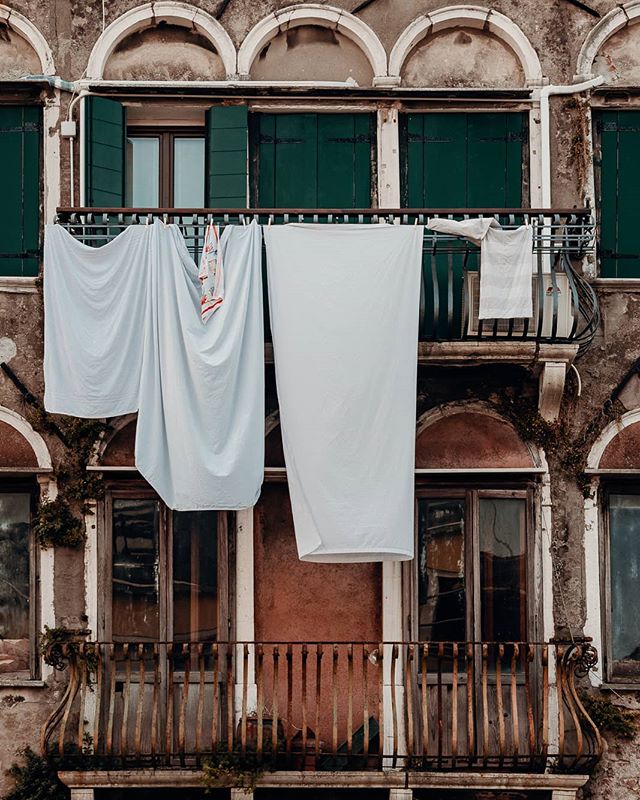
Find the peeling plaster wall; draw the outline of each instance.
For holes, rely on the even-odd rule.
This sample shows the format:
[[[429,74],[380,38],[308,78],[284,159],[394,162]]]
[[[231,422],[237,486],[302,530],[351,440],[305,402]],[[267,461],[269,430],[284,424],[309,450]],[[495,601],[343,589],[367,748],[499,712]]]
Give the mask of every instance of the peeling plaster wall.
[[[28,42],[5,24],[0,23],[0,80],[14,80],[30,74],[39,74],[41,70],[40,61],[36,52]]]

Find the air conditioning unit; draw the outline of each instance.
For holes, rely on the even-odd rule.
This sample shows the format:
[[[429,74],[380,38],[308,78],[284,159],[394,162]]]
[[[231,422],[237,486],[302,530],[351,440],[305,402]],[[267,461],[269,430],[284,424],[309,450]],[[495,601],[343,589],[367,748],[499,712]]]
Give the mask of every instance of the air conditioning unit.
[[[566,274],[555,273],[555,282],[557,297],[557,317],[556,338],[568,338],[573,324],[571,291]],[[466,272],[465,277],[465,297],[469,315],[467,335],[478,336],[479,324],[478,316],[479,310],[479,272]],[[513,319],[483,320],[481,336],[493,337],[495,327],[495,335],[499,337],[524,335],[525,319]],[[542,274],[544,293],[542,336],[550,338],[552,334],[554,289],[551,273]],[[539,320],[538,313],[540,299],[538,290],[539,276],[535,275],[532,277],[533,293],[533,317],[528,320],[526,338],[536,338]]]

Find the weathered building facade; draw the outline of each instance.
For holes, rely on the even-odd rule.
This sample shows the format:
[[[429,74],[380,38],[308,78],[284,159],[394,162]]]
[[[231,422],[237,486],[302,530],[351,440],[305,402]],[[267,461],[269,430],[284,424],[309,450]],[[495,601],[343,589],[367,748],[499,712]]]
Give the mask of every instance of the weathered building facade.
[[[0,767],[8,768],[20,747],[42,748],[72,791],[72,798],[203,797],[203,765],[215,797],[249,789],[258,797],[503,797],[621,797],[640,793],[640,767],[633,715],[640,701],[640,618],[636,600],[640,568],[640,254],[635,216],[640,140],[640,2],[558,0],[450,6],[431,0],[316,3],[230,2],[20,2],[0,4],[0,150],[4,176],[0,208]],[[180,224],[196,258],[207,221],[242,222],[253,215],[266,225],[292,221],[421,223],[433,215],[497,215],[506,226],[534,225],[534,315],[530,320],[478,321],[478,251],[450,237],[425,234],[416,421],[416,558],[409,563],[311,564],[297,560],[266,315],[267,396],[265,482],[256,508],[235,512],[171,513],[134,470],[134,417],[83,424],[43,412],[43,225],[57,222],[87,245],[102,245],[126,227],[159,217]]]

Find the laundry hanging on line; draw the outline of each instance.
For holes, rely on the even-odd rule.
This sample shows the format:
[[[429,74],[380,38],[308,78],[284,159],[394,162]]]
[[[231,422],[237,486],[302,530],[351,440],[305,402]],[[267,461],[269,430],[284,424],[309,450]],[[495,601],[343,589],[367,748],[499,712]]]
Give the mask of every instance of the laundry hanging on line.
[[[131,226],[102,247],[92,248],[78,241],[60,225],[46,225],[44,294],[45,300],[45,409],[50,412],[90,418],[111,417],[138,411],[135,456],[137,468],[170,508],[178,510],[238,509],[254,506],[260,493],[264,461],[264,357],[261,271],[261,228],[256,224],[225,227],[219,245],[227,280],[225,301],[205,327],[202,322],[198,270],[177,227],[157,221],[151,226]]]
[[[465,238],[480,247],[479,319],[496,319],[531,318],[533,314],[533,288],[532,277],[534,269],[533,250],[533,227],[527,224],[514,229],[504,229],[493,216],[460,221],[443,218],[433,218],[427,222],[427,228],[437,232]]]
[[[299,557],[306,562],[350,562],[412,559],[414,551],[414,484],[417,354],[423,226],[292,224],[265,229],[270,312],[282,439]]]

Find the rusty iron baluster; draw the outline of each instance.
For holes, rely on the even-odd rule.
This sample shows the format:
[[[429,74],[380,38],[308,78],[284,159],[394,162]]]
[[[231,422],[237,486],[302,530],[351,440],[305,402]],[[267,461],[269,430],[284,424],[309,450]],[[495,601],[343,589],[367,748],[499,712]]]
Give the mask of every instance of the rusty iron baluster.
[[[205,667],[204,648],[203,643],[197,643],[198,670],[199,676],[198,699],[196,719],[195,742],[195,750],[198,760],[201,753],[202,729],[202,725],[204,709],[205,691]]]
[[[165,754],[168,764],[173,753],[173,729],[174,725],[173,721],[174,715],[174,659],[173,644],[169,643],[166,648],[167,670],[167,700],[166,719],[165,742]]]
[[[79,675],[78,656],[70,644],[66,643],[62,645],[62,655],[63,659],[67,660],[69,665],[69,684],[65,709],[60,727],[58,741],[58,748],[60,756],[64,755],[65,742],[66,736],[66,730],[74,701],[78,691],[79,681]]]
[[[131,657],[129,649],[129,643],[124,643],[122,650],[123,656],[125,660],[125,679],[123,691],[123,712],[121,728],[120,749],[121,758],[127,756],[128,742],[128,724],[130,697],[131,679]]]
[[[514,761],[517,766],[519,758],[519,738],[520,734],[519,727],[518,699],[517,694],[517,663],[519,655],[519,644],[513,643],[511,663],[511,703],[512,723],[513,751]]]
[[[556,655],[555,661],[556,675],[556,690],[558,721],[558,751],[560,763],[564,760],[565,740],[565,723],[563,705],[563,667],[562,663],[564,654],[564,646],[560,645],[555,645]]]
[[[548,645],[543,643],[541,659],[542,660],[543,678],[542,684],[543,688],[543,695],[542,702],[543,710],[542,733],[542,750],[541,755],[546,759],[548,751],[549,741],[549,682]]]
[[[306,758],[307,746],[308,727],[307,714],[307,670],[308,648],[306,643],[303,643],[301,651],[301,676],[302,684],[301,689],[302,697],[301,695],[302,706],[301,710],[302,716],[302,748],[303,758]]]
[[[86,653],[87,655],[86,643],[82,642],[79,646],[78,658],[78,662],[80,674],[80,684],[79,691],[80,699],[78,717],[77,746],[78,752],[82,753],[84,744],[84,732],[85,710],[87,682],[87,662]]]
[[[286,742],[286,751],[287,765],[291,765],[292,749],[293,705],[293,651],[292,644],[288,643],[287,648],[286,658],[287,666],[287,699]]]
[[[429,738],[429,720],[428,697],[428,682],[427,684],[428,670],[429,644],[424,642],[422,649],[421,674],[421,689],[422,711],[422,745],[423,767],[428,756]]]
[[[337,754],[338,742],[338,718],[337,695],[337,678],[338,662],[339,654],[338,647],[335,643],[333,646],[332,673],[332,754],[335,758]]]
[[[498,644],[498,656],[496,660],[496,688],[497,710],[499,738],[499,764],[501,768],[504,764],[505,750],[505,733],[504,706],[502,688],[502,662],[505,650],[504,644]]]
[[[535,655],[534,645],[530,644],[522,652],[522,658],[524,666],[525,691],[525,695],[527,710],[527,722],[528,734],[529,758],[532,759],[535,753],[535,728],[533,708],[533,704],[531,694],[531,685],[530,664],[533,660]]]
[[[363,768],[366,769],[368,762],[370,741],[369,716],[369,690],[368,677],[369,649],[367,645],[363,645],[362,650],[362,670],[363,692]]]
[[[181,765],[184,766],[185,751],[186,747],[186,717],[190,686],[190,675],[191,657],[190,644],[184,642],[182,646],[183,670],[183,687],[180,708],[178,732],[178,741],[180,760]]]
[[[115,647],[113,643],[108,644],[109,660],[109,676],[110,680],[108,714],[106,746],[106,755],[113,755],[113,731],[114,725],[115,703],[116,674],[115,653]]]
[[[407,756],[414,756],[414,714],[413,691],[413,676],[412,674],[415,648],[413,644],[408,644],[407,651],[405,669],[405,684],[406,698],[405,702],[407,727]]]
[[[489,719],[488,696],[488,644],[482,643],[482,699],[483,721],[483,763],[486,767],[489,753]]]
[[[257,738],[256,749],[258,761],[261,762],[263,751],[263,727],[264,705],[264,649],[262,644],[256,645],[256,658],[257,662],[256,667],[257,695]]]
[[[242,693],[241,716],[241,752],[243,756],[246,754],[247,742],[247,718],[248,696],[248,678],[249,656],[249,647],[246,641],[243,645],[243,674]]]
[[[458,673],[459,669],[458,660],[458,644],[454,642],[452,645],[452,679],[451,712],[451,739],[452,767],[455,768],[458,754],[458,680],[459,678]]]
[[[443,693],[442,670],[442,662],[444,654],[444,642],[438,643],[437,658],[437,739],[437,760],[438,766],[440,769],[442,765],[443,747],[443,733],[444,729],[443,710]]]
[[[275,759],[278,751],[278,711],[279,655],[279,647],[277,644],[273,646],[272,654],[273,664],[273,684],[272,707],[272,755]]]
[[[151,754],[155,763],[155,758],[157,751],[158,739],[159,702],[160,688],[160,666],[159,647],[157,643],[153,643],[153,688],[151,726]]]
[[[469,766],[473,764],[475,753],[475,672],[474,664],[475,652],[473,643],[468,642],[466,646],[466,663],[467,685],[467,743]]]
[[[98,754],[100,746],[101,718],[101,707],[103,692],[104,691],[103,682],[104,677],[102,645],[99,643],[94,644],[94,650],[96,658],[95,700],[93,735],[93,748],[94,754]]]
[[[393,643],[392,650],[392,655],[390,675],[391,705],[393,736],[393,756],[392,765],[394,769],[397,763],[398,751],[398,716],[396,690],[396,672],[398,657],[398,645]]]
[[[347,649],[348,677],[348,697],[347,701],[348,705],[347,712],[347,751],[349,758],[352,756],[353,746],[353,645],[349,644]]]
[[[316,760],[319,756],[320,750],[320,715],[321,693],[321,677],[323,649],[322,644],[316,644],[316,680],[315,703],[315,750]]]
[[[233,647],[230,643],[226,643],[226,678],[227,722],[227,749],[230,754],[234,749],[234,682],[233,665]]]
[[[211,750],[214,754],[218,747],[218,721],[220,716],[219,681],[220,683],[219,666],[219,645],[216,641],[212,646],[213,676],[212,720],[211,725]]]
[[[145,652],[143,643],[139,643],[137,648],[138,666],[138,681],[139,685],[137,706],[136,713],[136,721],[134,737],[134,743],[136,756],[139,760],[141,756],[142,729],[144,704],[145,686]]]

